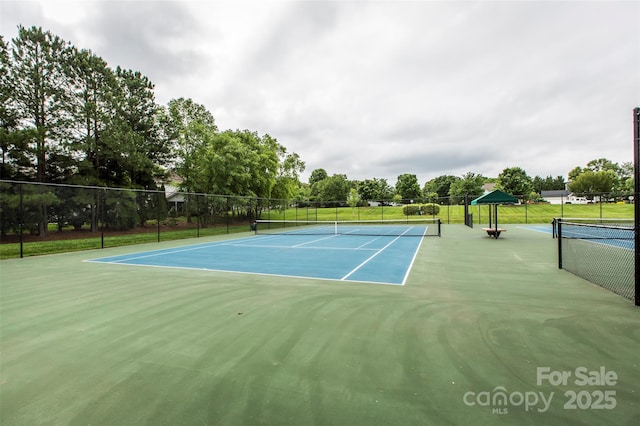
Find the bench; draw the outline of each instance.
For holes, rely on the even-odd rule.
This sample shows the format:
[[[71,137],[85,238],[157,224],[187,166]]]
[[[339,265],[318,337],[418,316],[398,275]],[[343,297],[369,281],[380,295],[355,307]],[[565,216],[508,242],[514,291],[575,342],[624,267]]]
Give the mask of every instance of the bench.
[[[505,232],[508,230],[501,228],[483,228],[484,231],[486,231],[488,236],[492,237],[497,239],[500,235],[501,232]]]

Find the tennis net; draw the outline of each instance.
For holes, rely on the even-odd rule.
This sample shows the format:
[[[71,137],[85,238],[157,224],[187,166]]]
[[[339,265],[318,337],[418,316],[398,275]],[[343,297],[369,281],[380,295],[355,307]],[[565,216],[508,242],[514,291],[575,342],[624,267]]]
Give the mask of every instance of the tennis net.
[[[617,218],[613,219],[593,218],[562,218],[561,220],[557,219],[553,221],[554,231],[554,236],[558,236],[558,227],[561,223],[562,229],[562,238],[587,239],[622,240],[634,240],[634,219],[623,219]]]
[[[634,250],[635,244],[634,219],[585,219],[563,218],[554,220],[554,234],[558,239],[558,253],[559,267],[611,291],[629,299],[634,299],[635,273]]]
[[[254,225],[255,234],[318,235],[350,235],[373,236],[411,236],[415,237],[436,236],[441,236],[441,222],[439,218],[432,219],[388,220],[335,221],[273,220],[257,220]]]

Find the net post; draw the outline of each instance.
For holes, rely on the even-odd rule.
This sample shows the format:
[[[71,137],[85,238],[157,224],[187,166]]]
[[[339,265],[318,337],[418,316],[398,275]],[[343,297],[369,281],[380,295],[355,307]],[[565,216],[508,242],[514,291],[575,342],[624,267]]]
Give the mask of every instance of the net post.
[[[638,279],[640,272],[640,187],[640,107],[636,107],[633,111],[634,129],[634,249],[635,271],[635,305],[640,307],[640,283]]]
[[[562,270],[562,220],[561,218],[557,218],[555,223],[556,227],[558,246],[558,268]]]

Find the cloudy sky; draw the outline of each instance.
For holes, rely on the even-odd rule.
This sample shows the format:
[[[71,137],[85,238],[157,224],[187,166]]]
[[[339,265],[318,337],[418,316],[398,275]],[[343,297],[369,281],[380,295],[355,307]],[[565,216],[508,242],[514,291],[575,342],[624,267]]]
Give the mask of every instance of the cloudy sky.
[[[242,0],[228,1],[124,1],[0,0],[0,32],[7,41],[17,35],[17,25],[40,26],[80,48],[90,49],[110,64],[143,72],[156,86],[156,100],[162,104],[183,96],[203,105],[213,114],[220,129],[247,129],[272,136],[307,163],[304,181],[314,169],[323,168],[330,174],[343,173],[350,179],[385,178],[393,186],[401,173],[417,174],[420,184],[443,174],[460,175],[471,172],[495,178],[506,167],[523,167],[530,176],[565,176],[570,169],[603,157],[619,163],[633,161],[632,109],[640,104],[640,1],[363,1]]]

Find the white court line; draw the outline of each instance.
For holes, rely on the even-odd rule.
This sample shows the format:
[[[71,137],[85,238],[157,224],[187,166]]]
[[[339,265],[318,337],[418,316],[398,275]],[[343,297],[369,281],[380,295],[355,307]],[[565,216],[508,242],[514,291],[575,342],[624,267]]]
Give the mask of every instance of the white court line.
[[[230,245],[228,240],[219,241],[208,243],[202,243],[194,245],[190,245],[182,248],[154,250],[150,252],[148,250],[145,255],[129,257],[129,255],[106,256],[101,258],[88,260],[85,262],[114,263],[125,262],[127,261],[152,257],[165,255],[166,254],[172,254],[209,248],[222,245]],[[113,257],[122,257],[124,256],[128,256],[122,259],[106,262],[99,259]],[[237,239],[233,241],[250,240],[252,237],[244,238]]]
[[[328,278],[308,276],[268,273],[244,271],[210,268],[189,267],[160,265],[140,264],[126,264],[110,262],[97,262],[88,260],[84,262],[92,263],[115,264],[119,266],[132,267],[143,267],[165,269],[192,270],[193,271],[218,272],[234,274],[250,275],[270,277],[277,277],[298,279],[323,281],[332,281],[337,283],[341,281],[336,278]],[[348,282],[364,284],[372,284],[396,286],[401,285],[396,283],[373,281],[348,280]]]
[[[178,253],[197,250],[206,249],[214,246],[221,245],[226,245],[220,242],[221,243],[216,243],[204,245],[199,245],[196,247],[191,247],[182,249],[174,250],[165,250],[159,251],[157,250],[151,253],[144,255],[140,256],[126,257],[122,259],[105,262],[98,259],[89,260],[89,262],[112,263],[126,262],[128,261],[146,258]],[[122,255],[118,256],[108,256],[111,257],[115,257],[128,256],[126,255]]]
[[[384,236],[380,236],[378,237],[377,237],[368,241],[365,243],[357,247],[357,249],[361,249],[366,246],[374,242],[383,237]],[[369,250],[375,250],[373,249],[366,249]]]
[[[288,245],[272,245],[250,244],[225,244],[226,246],[243,247],[251,248],[253,247],[266,248],[289,249],[317,250],[343,250],[352,251],[356,250],[369,251],[373,251],[377,249],[371,248],[351,247],[335,247],[331,246],[323,247],[302,247],[302,245],[296,245],[292,246]]]
[[[331,236],[320,238],[303,243],[296,245],[292,246],[293,248],[297,248],[302,246],[320,241],[328,239],[335,238],[336,235],[331,235]]]
[[[341,278],[341,280],[346,280],[346,279],[357,271],[374,258],[381,253],[396,241],[413,228],[414,227],[411,227],[391,241],[359,265],[351,271],[348,274]]]
[[[422,236],[420,241],[415,251],[412,259],[402,281],[402,285],[404,286],[412,269],[414,263],[420,249],[421,245],[424,240],[424,236]]]

